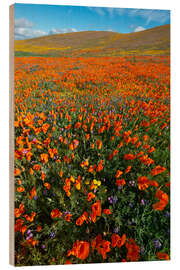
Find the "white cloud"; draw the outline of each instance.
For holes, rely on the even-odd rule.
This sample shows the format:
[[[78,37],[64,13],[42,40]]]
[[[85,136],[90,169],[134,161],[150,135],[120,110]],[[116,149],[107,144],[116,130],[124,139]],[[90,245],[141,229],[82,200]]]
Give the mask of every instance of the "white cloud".
[[[140,26],[139,26],[135,28],[134,32],[138,32],[146,30],[144,27]]]
[[[163,23],[167,22],[170,18],[170,11],[168,10],[158,10],[142,9],[132,9],[129,11],[129,15],[132,16],[139,16],[145,19],[146,19],[146,25],[147,25],[152,21],[156,22]]]
[[[30,21],[24,18],[18,18],[20,19],[15,19],[15,31],[14,29],[15,34],[15,38],[16,40],[20,40],[38,37],[45,35],[47,35],[48,34],[44,31],[38,29],[34,29],[33,26],[34,26],[33,22]]]
[[[99,15],[102,16],[106,15],[105,14],[105,8],[95,7],[88,7],[89,10],[94,11]]]
[[[19,27],[17,28],[15,28],[15,39],[26,39],[38,37],[45,35],[47,35],[47,33],[43,31],[36,29],[21,27],[21,28]]]
[[[32,28],[33,27],[33,23],[24,18],[18,18],[20,19],[15,19],[15,28]]]
[[[76,32],[78,31],[74,28],[70,28],[56,29],[54,28],[49,31],[49,35],[54,34],[67,33]]]
[[[112,32],[113,32],[113,29],[109,28],[105,31]]]
[[[121,8],[113,8],[109,7],[105,8],[95,7],[88,7],[88,9],[95,12],[99,15],[101,16],[105,16],[107,14],[111,15],[109,16],[111,17],[115,17],[113,16],[117,15],[121,16],[125,11],[125,9]]]

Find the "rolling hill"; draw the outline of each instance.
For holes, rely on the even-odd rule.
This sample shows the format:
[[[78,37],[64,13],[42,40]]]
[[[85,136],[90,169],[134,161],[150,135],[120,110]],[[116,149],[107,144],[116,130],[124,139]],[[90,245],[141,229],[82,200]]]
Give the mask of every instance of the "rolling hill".
[[[139,32],[124,34],[114,32],[104,31],[86,31],[61,34],[50,35],[31,39],[23,40],[15,40],[15,55],[18,56],[34,55],[51,56],[108,56],[112,55],[116,56],[125,55],[168,55],[170,52],[170,24],[161,26]]]

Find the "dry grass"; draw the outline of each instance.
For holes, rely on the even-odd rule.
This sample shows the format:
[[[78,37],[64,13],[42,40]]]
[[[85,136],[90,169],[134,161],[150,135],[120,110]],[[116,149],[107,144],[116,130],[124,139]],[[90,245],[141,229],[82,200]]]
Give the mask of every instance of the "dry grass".
[[[15,52],[30,53],[46,55],[45,54],[61,56],[79,56],[83,55],[87,56],[112,55],[124,55],[128,54],[147,55],[145,54],[165,55],[169,54],[170,48],[170,25],[164,25],[147,30],[143,31],[126,34],[120,34],[115,32],[97,31],[88,31],[71,33],[51,35],[32,39],[15,41]]]

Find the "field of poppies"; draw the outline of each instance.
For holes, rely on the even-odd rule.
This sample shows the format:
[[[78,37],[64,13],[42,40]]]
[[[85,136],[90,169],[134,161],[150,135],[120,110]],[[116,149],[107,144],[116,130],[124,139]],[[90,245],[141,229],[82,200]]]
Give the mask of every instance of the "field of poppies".
[[[15,141],[15,262],[16,266],[112,262],[150,261],[155,260],[170,260],[170,60],[169,56],[128,56],[121,57],[15,57],[15,119],[14,123]]]

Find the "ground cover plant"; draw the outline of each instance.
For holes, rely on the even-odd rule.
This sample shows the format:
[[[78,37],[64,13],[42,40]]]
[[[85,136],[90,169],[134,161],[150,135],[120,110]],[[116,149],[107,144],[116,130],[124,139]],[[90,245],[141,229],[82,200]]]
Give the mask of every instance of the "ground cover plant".
[[[15,256],[16,266],[32,265],[112,262],[166,260],[170,259],[170,97],[170,77],[169,56],[85,57],[15,57],[15,117],[14,121],[15,145]]]

